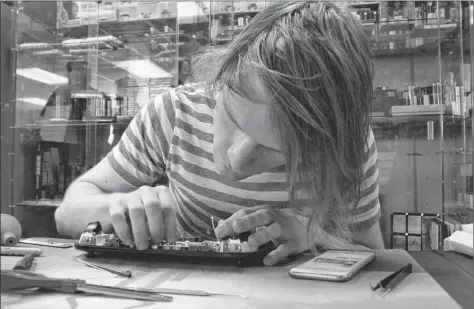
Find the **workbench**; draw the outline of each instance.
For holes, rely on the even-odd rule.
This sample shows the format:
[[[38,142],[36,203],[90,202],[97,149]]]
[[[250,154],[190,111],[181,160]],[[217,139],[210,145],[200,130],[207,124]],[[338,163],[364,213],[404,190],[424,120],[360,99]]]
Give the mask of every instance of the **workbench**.
[[[133,272],[131,278],[125,278],[100,270],[89,267],[75,260],[77,256],[84,258],[84,252],[71,248],[66,249],[20,244],[24,246],[37,247],[43,249],[43,256],[36,258],[31,271],[51,277],[85,279],[88,283],[127,287],[140,287],[153,288],[157,287],[201,290],[234,294],[236,297],[207,297],[174,295],[171,303],[140,301],[99,296],[32,291],[8,293],[2,293],[1,300],[2,308],[8,309],[53,308],[81,309],[102,308],[127,309],[138,308],[217,308],[221,309],[240,308],[340,308],[382,308],[386,309],[399,308],[413,308],[448,309],[471,308],[470,304],[474,303],[472,290],[473,286],[473,273],[468,271],[473,260],[462,256],[460,260],[468,263],[463,266],[455,266],[451,261],[459,257],[450,258],[443,253],[431,252],[408,252],[401,250],[384,250],[376,251],[376,260],[350,281],[342,283],[295,279],[287,275],[290,268],[310,258],[311,254],[306,254],[291,262],[283,265],[270,267],[252,267],[248,268],[202,264],[185,264],[174,262],[144,261],[96,258],[86,260]],[[395,289],[384,297],[374,297],[370,286],[409,262],[413,263],[413,272]],[[20,258],[1,256],[1,269],[11,269]],[[247,299],[237,297],[237,295],[245,295]]]

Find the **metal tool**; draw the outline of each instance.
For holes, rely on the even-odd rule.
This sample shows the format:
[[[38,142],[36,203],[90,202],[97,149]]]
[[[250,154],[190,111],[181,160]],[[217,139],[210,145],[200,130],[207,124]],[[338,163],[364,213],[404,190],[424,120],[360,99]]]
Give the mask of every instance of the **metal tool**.
[[[17,262],[13,268],[15,270],[29,270],[31,267],[33,263],[35,256],[33,253],[30,253],[21,258],[21,260]]]
[[[403,280],[412,272],[412,265],[413,264],[409,263],[390,275],[383,279],[373,287],[371,284],[371,288],[375,295],[382,293],[382,297],[385,297],[389,293]]]
[[[154,289],[142,288],[137,287],[135,288],[129,288],[137,291],[150,292],[164,294],[178,295],[193,296],[212,297],[211,296],[231,297],[235,297],[239,298],[248,299],[248,297],[244,295],[225,293],[219,293],[209,292],[201,290],[176,289],[168,288],[152,288]]]
[[[111,273],[119,275],[125,277],[130,278],[132,275],[133,274],[129,271],[123,271],[106,266],[99,265],[94,263],[87,262],[81,259],[77,258],[76,259],[76,260],[90,267],[98,269],[107,271]]]
[[[62,279],[50,278],[43,275],[34,273],[29,271],[15,270],[1,270],[1,290],[2,292],[14,290],[20,290],[36,288],[65,293],[75,293],[79,292],[91,294],[111,296],[123,298],[153,301],[168,302],[173,300],[172,296],[163,295],[158,293],[152,292],[139,291],[126,288],[108,286],[91,284],[86,283],[86,281],[77,279]]]
[[[24,256],[30,253],[34,254],[35,256],[39,256],[42,254],[42,250],[37,248],[21,247],[18,246],[12,247],[1,246],[0,248],[2,257],[3,256]]]

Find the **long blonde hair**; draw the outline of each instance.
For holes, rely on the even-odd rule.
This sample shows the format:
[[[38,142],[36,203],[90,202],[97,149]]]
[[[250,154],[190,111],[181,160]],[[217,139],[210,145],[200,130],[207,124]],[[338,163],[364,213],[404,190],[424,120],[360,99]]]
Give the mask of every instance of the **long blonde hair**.
[[[308,235],[314,245],[314,228],[320,227],[327,233],[348,239],[347,215],[349,207],[357,205],[362,179],[362,167],[366,159],[365,149],[369,128],[372,93],[373,64],[368,40],[359,21],[348,12],[329,2],[319,1],[280,2],[268,7],[257,15],[234,41],[223,48],[212,48],[199,56],[193,65],[194,71],[202,78],[203,68],[211,64],[216,68],[208,82],[215,90],[226,84],[230,90],[252,99],[246,92],[244,75],[248,68],[255,70],[260,78],[265,92],[273,95],[269,116],[286,158],[290,204],[295,209],[299,208],[295,187],[300,181],[307,185],[313,202]]]

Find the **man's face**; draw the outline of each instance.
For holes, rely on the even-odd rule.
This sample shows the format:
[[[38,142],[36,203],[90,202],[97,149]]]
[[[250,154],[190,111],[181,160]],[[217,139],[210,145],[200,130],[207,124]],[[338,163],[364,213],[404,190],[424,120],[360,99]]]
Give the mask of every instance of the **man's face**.
[[[223,88],[219,95],[214,113],[214,139],[213,146],[214,160],[219,173],[235,180],[240,180],[256,174],[270,171],[274,168],[285,164],[285,159],[272,128],[268,113],[270,99],[263,93],[260,81],[256,77],[249,76],[247,83],[252,88],[245,91],[250,94],[251,100],[231,91],[227,87]]]

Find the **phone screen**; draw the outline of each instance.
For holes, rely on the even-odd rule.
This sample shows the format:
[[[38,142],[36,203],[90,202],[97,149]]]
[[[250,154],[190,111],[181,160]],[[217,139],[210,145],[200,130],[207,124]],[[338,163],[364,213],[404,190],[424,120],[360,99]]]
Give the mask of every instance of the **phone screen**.
[[[367,264],[375,254],[368,252],[359,252],[337,251],[328,251],[313,259],[295,268],[300,269],[305,269],[308,271],[317,271],[328,272],[345,273],[356,267],[358,263]]]
[[[358,273],[366,265],[375,259],[375,254],[371,252],[332,251],[328,251],[300,265],[293,268],[289,271],[290,276],[297,278],[321,280],[340,281],[347,281]]]
[[[310,262],[315,263],[314,267],[321,268],[326,268],[330,269],[339,268],[350,268],[352,267],[362,260],[367,257],[366,255],[354,254],[350,254],[344,253],[342,254],[332,253],[321,256],[317,257]]]

